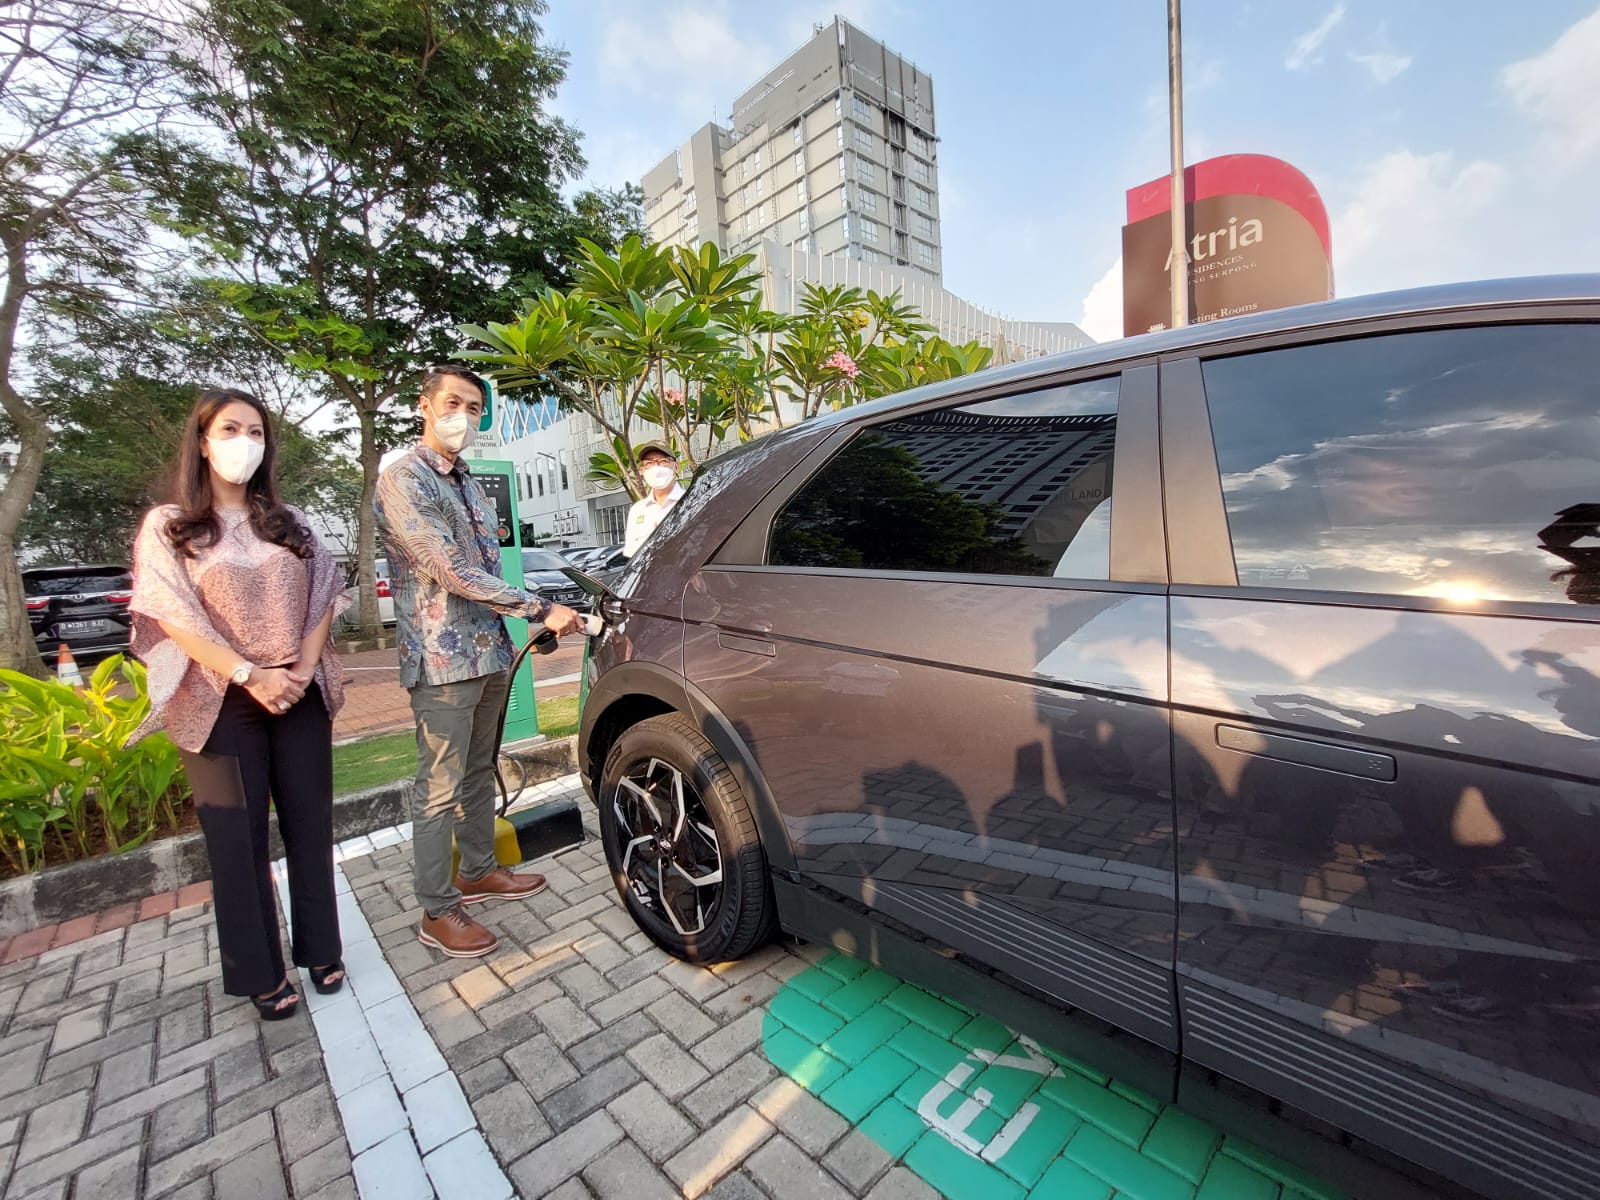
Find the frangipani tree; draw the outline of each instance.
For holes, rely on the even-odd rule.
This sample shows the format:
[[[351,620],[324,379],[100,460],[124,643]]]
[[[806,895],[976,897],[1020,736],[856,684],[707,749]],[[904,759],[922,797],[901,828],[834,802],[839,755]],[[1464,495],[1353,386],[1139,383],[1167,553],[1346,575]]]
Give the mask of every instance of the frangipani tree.
[[[743,442],[790,417],[806,420],[822,412],[986,367],[993,351],[974,341],[957,347],[939,338],[901,298],[852,287],[806,285],[797,315],[780,314],[763,306],[752,254],[724,258],[714,242],[693,248],[650,246],[634,236],[612,253],[583,241],[570,291],[550,289],[525,301],[518,320],[459,327],[474,345],[457,353],[493,377],[503,393],[529,388],[555,395],[566,410],[588,414],[603,430],[612,450],[592,456],[588,477],[623,485],[636,497],[644,491],[632,449],[644,427],[660,428],[690,468],[698,468],[731,433]]]

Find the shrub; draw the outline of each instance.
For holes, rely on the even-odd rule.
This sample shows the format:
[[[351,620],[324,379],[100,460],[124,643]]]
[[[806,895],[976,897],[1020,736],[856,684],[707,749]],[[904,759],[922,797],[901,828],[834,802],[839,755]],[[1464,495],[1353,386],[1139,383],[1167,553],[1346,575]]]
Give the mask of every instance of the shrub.
[[[48,855],[69,859],[89,856],[103,839],[105,847],[118,852],[137,846],[162,827],[175,827],[187,787],[177,750],[163,733],[154,734],[125,749],[124,742],[148,715],[150,705],[143,665],[118,654],[100,663],[83,689],[0,669],[0,845],[6,865],[16,873],[39,869]]]

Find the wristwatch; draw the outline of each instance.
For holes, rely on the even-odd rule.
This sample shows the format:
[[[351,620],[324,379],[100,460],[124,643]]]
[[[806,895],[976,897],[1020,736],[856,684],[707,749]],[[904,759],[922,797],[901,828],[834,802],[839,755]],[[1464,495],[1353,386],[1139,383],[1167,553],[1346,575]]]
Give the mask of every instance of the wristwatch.
[[[253,672],[253,664],[248,661],[242,661],[233,671],[230,677],[232,683],[241,687],[247,684]]]

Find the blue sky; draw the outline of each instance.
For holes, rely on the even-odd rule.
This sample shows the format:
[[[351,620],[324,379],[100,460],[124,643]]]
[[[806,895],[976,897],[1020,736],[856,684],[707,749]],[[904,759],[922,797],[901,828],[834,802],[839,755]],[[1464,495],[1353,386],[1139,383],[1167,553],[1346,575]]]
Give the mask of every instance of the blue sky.
[[[555,109],[581,129],[594,183],[635,179],[707,120],[725,121],[734,98],[838,12],[932,74],[936,90],[946,286],[978,304],[1018,319],[1077,321],[1102,339],[1120,333],[1120,234],[1127,188],[1166,173],[1165,4],[1160,0],[979,4],[942,0],[843,0],[831,6],[786,0],[552,0],[545,31],[573,60]],[[1238,151],[1276,155],[1303,169],[1320,191],[1331,215],[1337,290],[1341,296],[1451,280],[1600,269],[1600,9],[1595,0],[1430,0],[1184,0],[1187,161]]]

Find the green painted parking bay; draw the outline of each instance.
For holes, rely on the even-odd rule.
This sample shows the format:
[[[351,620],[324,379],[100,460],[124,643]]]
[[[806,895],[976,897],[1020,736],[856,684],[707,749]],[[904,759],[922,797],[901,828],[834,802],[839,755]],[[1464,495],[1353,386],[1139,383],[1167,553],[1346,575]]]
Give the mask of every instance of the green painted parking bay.
[[[766,1057],[948,1198],[992,1200],[1345,1200],[1343,1193],[1251,1144],[1224,1134],[1203,1120],[1122,1084],[981,1014],[852,959],[834,954],[789,981],[770,1002],[762,1029]]]

